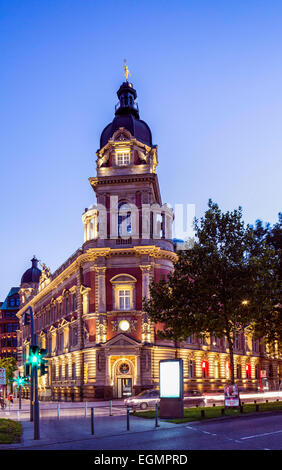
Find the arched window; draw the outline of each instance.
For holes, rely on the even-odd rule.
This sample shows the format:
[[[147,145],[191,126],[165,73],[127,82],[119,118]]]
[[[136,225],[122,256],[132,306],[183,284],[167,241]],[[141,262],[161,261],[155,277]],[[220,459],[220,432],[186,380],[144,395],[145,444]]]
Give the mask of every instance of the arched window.
[[[123,202],[119,204],[118,209],[118,237],[122,237],[130,236],[132,232],[132,222],[131,211],[131,207],[128,203],[124,202]]]

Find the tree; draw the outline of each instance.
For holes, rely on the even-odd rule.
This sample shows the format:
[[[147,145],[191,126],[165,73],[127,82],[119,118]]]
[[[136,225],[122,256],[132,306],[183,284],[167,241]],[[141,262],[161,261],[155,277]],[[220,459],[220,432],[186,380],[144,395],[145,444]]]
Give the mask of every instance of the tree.
[[[282,213],[278,214],[278,221],[272,228],[269,224],[263,225],[262,221],[257,220],[252,232],[253,239],[250,262],[253,263],[257,275],[256,280],[257,313],[256,318],[252,326],[252,329],[256,337],[264,337],[264,341],[272,346],[276,344],[282,349],[282,303],[281,296],[282,274]]]
[[[17,368],[16,363],[16,359],[13,357],[6,357],[8,358],[4,358],[0,359],[0,368],[5,368],[6,370],[6,385],[10,382],[11,384],[14,374],[14,373]]]
[[[181,341],[186,340],[191,334],[204,335],[210,335],[227,339],[230,358],[230,367],[231,383],[234,383],[234,340],[239,333],[255,321],[257,314],[257,299],[258,291],[262,295],[263,290],[257,270],[258,266],[262,270],[262,258],[259,264],[256,252],[259,248],[253,227],[244,226],[241,207],[231,212],[222,213],[217,204],[209,200],[208,209],[200,221],[195,221],[196,242],[191,249],[180,252],[173,271],[168,278],[157,283],[153,282],[150,287],[150,299],[144,301],[144,309],[153,321],[162,323],[166,326],[158,332],[160,337]],[[265,253],[265,262],[269,261]]]

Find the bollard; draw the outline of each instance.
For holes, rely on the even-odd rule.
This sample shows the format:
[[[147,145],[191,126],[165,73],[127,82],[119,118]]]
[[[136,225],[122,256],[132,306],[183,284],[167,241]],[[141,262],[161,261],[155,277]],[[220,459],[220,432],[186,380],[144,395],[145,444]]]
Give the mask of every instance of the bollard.
[[[215,407],[215,403],[213,403],[213,407]]]
[[[256,412],[260,411],[259,410],[259,404],[256,404]]]
[[[57,416],[59,420],[60,417],[60,404],[58,404],[57,407]]]
[[[127,431],[131,430],[130,429],[129,415],[130,409],[128,405],[127,410]]]
[[[91,434],[94,435],[94,409],[95,408],[91,407]]]
[[[221,415],[224,416],[225,414],[225,408],[222,408],[221,411]]]
[[[243,402],[240,406],[240,413],[243,413],[243,404],[244,404]]]
[[[158,403],[156,403],[155,408],[155,427],[160,427],[159,423],[158,422]]]
[[[205,418],[205,411],[203,408],[201,411],[201,418]]]
[[[109,416],[112,416],[112,400],[110,400],[110,409]]]
[[[87,403],[85,400],[85,417],[87,417]]]

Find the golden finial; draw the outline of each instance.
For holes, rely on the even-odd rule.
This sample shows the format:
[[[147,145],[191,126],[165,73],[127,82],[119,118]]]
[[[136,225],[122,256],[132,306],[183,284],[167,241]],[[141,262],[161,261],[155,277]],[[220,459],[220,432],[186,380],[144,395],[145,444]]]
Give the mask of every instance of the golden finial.
[[[127,83],[128,81],[129,74],[130,76],[131,74],[126,63],[126,59],[124,59],[124,73]]]

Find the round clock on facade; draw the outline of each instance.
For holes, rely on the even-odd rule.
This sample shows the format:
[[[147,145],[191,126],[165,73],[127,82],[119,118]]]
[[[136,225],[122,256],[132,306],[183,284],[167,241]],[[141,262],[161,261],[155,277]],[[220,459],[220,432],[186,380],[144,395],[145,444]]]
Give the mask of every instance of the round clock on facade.
[[[130,325],[129,321],[125,320],[121,320],[119,323],[119,329],[122,331],[128,331],[130,327]]]

